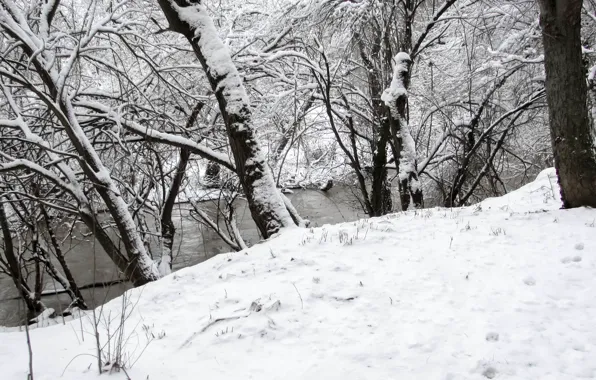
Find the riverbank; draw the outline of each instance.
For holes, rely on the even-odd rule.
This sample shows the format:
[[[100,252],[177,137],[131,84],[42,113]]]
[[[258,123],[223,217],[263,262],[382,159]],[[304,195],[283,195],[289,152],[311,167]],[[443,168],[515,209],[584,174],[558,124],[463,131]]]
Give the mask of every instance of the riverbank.
[[[98,326],[101,345],[107,344],[107,326],[113,337],[122,332],[122,350],[126,371],[117,372],[113,361],[103,367],[118,379],[186,379],[195,375],[215,380],[244,378],[275,379],[486,379],[572,379],[596,377],[596,363],[592,360],[596,347],[596,292],[596,239],[594,235],[595,209],[561,210],[552,170],[543,172],[536,181],[504,197],[490,199],[468,208],[410,211],[372,219],[308,229],[296,229],[243,252],[220,255],[198,265],[181,270],[161,280],[130,291],[97,310],[94,316],[111,316]],[[93,313],[87,313],[78,321],[30,330],[35,380],[70,380],[99,379]],[[0,360],[4,380],[25,379],[28,360],[25,332],[1,333]],[[119,318],[124,306],[126,318]]]
[[[76,281],[80,285],[116,281],[119,277],[119,272],[100,246],[90,237],[90,233],[85,226],[79,223],[71,230],[70,225],[59,226],[56,231]],[[200,263],[212,257],[231,250],[214,231],[201,225],[189,215],[190,204],[181,202],[174,210],[174,222],[178,231],[174,242],[174,254],[173,269],[177,270]],[[352,193],[346,186],[336,186],[325,192],[310,189],[308,190],[295,189],[288,196],[302,216],[310,220],[313,226],[357,220],[362,214],[354,202]],[[26,313],[10,278],[0,275],[0,326],[17,326],[25,319]],[[104,286],[93,289],[86,289],[82,292],[89,307],[96,307],[122,294],[132,286],[128,282],[111,286]],[[259,236],[245,201],[239,199],[236,203],[236,217],[239,229],[245,240],[250,243],[259,242]],[[69,305],[71,299],[65,294],[43,296],[42,300],[46,306],[58,311],[63,310]],[[201,203],[204,211],[211,215],[216,211],[216,202],[206,201]],[[45,288],[51,295],[51,289],[55,289],[57,285],[47,278]],[[159,252],[158,242],[154,239],[152,243],[153,252]]]

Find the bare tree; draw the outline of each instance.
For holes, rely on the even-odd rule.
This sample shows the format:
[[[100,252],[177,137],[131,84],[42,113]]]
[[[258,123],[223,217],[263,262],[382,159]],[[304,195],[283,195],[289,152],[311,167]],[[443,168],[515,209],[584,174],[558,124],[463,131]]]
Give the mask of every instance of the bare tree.
[[[25,13],[11,0],[1,0],[0,5],[0,26],[3,32],[3,36],[19,46],[22,54],[12,51],[4,55],[0,76],[11,86],[22,90],[20,97],[28,97],[42,108],[46,114],[64,133],[80,161],[80,169],[91,182],[113,218],[128,257],[122,261],[122,255],[114,250],[109,237],[98,235],[98,240],[107,246],[106,250],[131,281],[138,285],[157,279],[159,275],[153,262],[147,253],[128,208],[113,178],[86,134],[72,101],[79,91],[68,80],[78,69],[77,63],[94,44],[94,38],[99,34],[113,31],[109,26],[122,10],[123,2],[97,21],[92,17],[86,18],[83,25],[88,32],[73,45],[63,46],[52,45],[48,40],[56,37],[52,24],[61,2],[57,0],[40,3],[35,13]],[[65,161],[64,156],[72,161],[73,155],[66,152],[58,152],[31,130],[30,124],[41,119],[24,117],[8,86],[2,85],[14,119],[1,121],[6,126],[21,131],[25,140],[42,148],[52,163],[58,167],[59,174],[31,162],[12,160],[11,165],[2,165],[2,170],[10,170],[15,167],[25,167],[47,176],[55,182],[62,183],[59,175],[64,175],[71,184],[63,183],[79,203],[82,217],[91,228],[97,223],[92,211],[88,209],[90,203],[78,183],[75,172]],[[58,65],[54,62],[58,55],[56,49],[60,50],[63,64]],[[34,70],[21,70],[22,65],[31,66]],[[8,59],[12,55],[16,59]]]
[[[218,37],[217,32],[209,15],[201,0],[157,0],[170,24],[170,29],[184,35],[191,45],[205,72],[212,89],[215,93],[226,128],[231,149],[234,157],[235,167],[249,205],[253,219],[263,237],[268,238],[282,228],[295,225],[276,187],[271,173],[257,141],[251,119],[251,109],[244,85],[227,49]]]

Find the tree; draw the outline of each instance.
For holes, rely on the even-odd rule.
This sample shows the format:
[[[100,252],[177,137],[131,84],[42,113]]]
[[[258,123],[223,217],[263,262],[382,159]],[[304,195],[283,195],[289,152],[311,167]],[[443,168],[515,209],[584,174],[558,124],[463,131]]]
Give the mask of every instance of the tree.
[[[276,186],[269,168],[256,138],[251,118],[252,113],[248,97],[242,80],[233,62],[229,52],[220,39],[214,25],[201,0],[157,0],[170,24],[170,29],[184,35],[188,40],[197,58],[201,64],[218,101],[220,111],[225,124],[231,149],[234,157],[235,166],[254,221],[263,237],[267,238],[281,229],[295,224]]]
[[[364,209],[371,216],[383,215],[392,211],[391,180],[388,174],[389,164],[394,163],[392,169],[398,169],[400,179],[397,184],[402,210],[410,206],[423,207],[423,195],[419,177],[420,171],[417,162],[416,141],[410,129],[411,108],[418,108],[417,101],[412,102],[407,95],[411,82],[414,63],[439,41],[456,17],[448,17],[447,12],[454,9],[455,0],[440,2],[408,1],[374,1],[363,3],[338,3],[330,1],[317,3],[309,16],[318,30],[307,35],[317,34],[315,45],[319,49],[313,54],[306,47],[307,55],[321,57],[321,65],[309,63],[313,67],[312,74],[316,79],[319,90],[317,98],[322,99],[329,117],[329,124],[354,173],[360,194],[358,198]],[[394,56],[408,56],[407,63],[399,75],[403,94],[386,102],[382,99],[384,91],[394,79]],[[441,134],[426,158],[421,161],[420,169],[429,169],[428,164],[435,159],[440,147],[444,144],[448,135]],[[421,31],[417,29],[417,25],[422,25]]]
[[[15,44],[19,50],[9,48],[3,52],[0,70],[1,85],[5,99],[3,117],[0,122],[5,134],[30,146],[40,164],[31,159],[14,158],[2,151],[4,163],[0,163],[0,171],[11,172],[24,169],[25,173],[35,172],[57,185],[75,201],[76,207],[71,207],[90,229],[121,271],[137,286],[159,278],[159,274],[138,232],[134,221],[115,179],[111,175],[85,130],[89,120],[79,115],[73,99],[81,94],[81,81],[84,77],[78,71],[88,52],[93,50],[98,35],[117,31],[108,26],[118,17],[124,2],[100,19],[85,18],[82,26],[88,33],[73,45],[59,46],[48,41],[65,33],[52,27],[56,14],[61,5],[59,0],[49,1],[36,5],[36,12],[24,12],[21,5],[11,0],[0,0],[0,25],[3,38],[10,44]],[[87,192],[81,187],[80,172],[93,184],[93,189],[110,213],[128,257],[123,255],[98,221]],[[68,146],[68,150],[58,149],[54,144]],[[14,153],[21,154],[24,149],[13,149]],[[60,140],[69,142],[62,145]]]
[[[585,206],[596,207],[596,156],[594,146],[594,138],[588,112],[586,78],[582,60],[581,27],[582,0],[539,0],[542,32],[545,56],[546,86],[546,95],[549,111],[551,141],[564,209]]]
[[[408,96],[407,89],[409,84],[411,60],[409,54],[401,52],[394,57],[394,74],[390,85],[384,92],[381,98],[388,110],[388,117],[394,142],[395,150],[400,153],[395,155],[396,165],[399,169],[400,197],[403,210],[407,210],[411,205],[416,208],[421,208],[423,204],[423,197],[422,190],[418,175],[415,144],[408,123],[406,112],[408,100]]]

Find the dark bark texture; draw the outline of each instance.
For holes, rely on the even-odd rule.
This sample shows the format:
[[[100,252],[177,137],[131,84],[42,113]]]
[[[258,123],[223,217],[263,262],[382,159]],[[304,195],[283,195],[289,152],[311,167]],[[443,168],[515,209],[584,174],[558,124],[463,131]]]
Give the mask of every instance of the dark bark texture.
[[[35,315],[45,309],[39,299],[39,292],[37,295],[32,291],[22,275],[21,265],[14,248],[12,237],[7,216],[5,211],[4,204],[0,204],[0,225],[4,242],[3,250],[4,256],[4,262],[14,284],[26,305],[30,316]]]
[[[253,220],[263,237],[267,238],[279,231],[280,228],[286,226],[287,222],[271,205],[258,194],[259,183],[266,181],[264,174],[268,169],[261,157],[255,157],[255,153],[260,150],[253,130],[251,108],[245,104],[241,109],[230,112],[228,103],[231,93],[237,89],[230,87],[228,76],[218,75],[217,68],[210,67],[205,54],[201,48],[201,39],[214,37],[201,35],[201,31],[196,29],[186,21],[181,19],[179,11],[202,4],[202,0],[157,0],[170,25],[170,29],[185,36],[188,40],[204,70],[217,99],[220,111],[225,124],[231,150],[233,154],[237,173],[249,206]],[[271,179],[270,187],[273,191],[277,191]],[[284,207],[280,197],[279,202]],[[242,86],[241,82],[237,85]]]
[[[369,57],[369,53],[366,48],[361,36],[357,34],[359,53],[362,61],[366,70],[367,79],[372,108],[375,124],[373,127],[373,140],[371,148],[373,152],[372,163],[372,179],[370,197],[371,213],[368,214],[372,217],[381,216],[390,213],[392,209],[391,188],[388,180],[387,163],[387,147],[390,142],[391,136],[390,124],[388,115],[381,99],[381,95],[383,91],[382,78],[381,74]],[[372,48],[370,56],[374,57],[378,56],[381,50],[381,33],[378,33],[372,41]],[[384,55],[391,54],[384,50]]]
[[[581,41],[581,22],[582,0],[538,0],[540,7],[540,16],[545,54],[546,88],[546,96],[549,109],[550,128],[554,159],[559,181],[564,208],[569,208],[585,206],[596,207],[596,160],[594,152],[594,138],[588,115],[586,74],[582,64]]]

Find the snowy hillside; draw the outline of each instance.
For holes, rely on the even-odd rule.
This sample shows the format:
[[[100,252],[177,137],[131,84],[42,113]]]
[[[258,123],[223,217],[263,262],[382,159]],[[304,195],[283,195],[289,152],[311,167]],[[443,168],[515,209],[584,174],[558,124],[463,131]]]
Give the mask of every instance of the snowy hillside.
[[[423,380],[492,379],[567,379],[596,377],[596,211],[587,209],[561,210],[553,170],[546,170],[534,182],[502,198],[494,198],[468,208],[413,211],[358,222],[311,229],[295,229],[245,252],[224,254],[128,293],[130,315],[122,334],[117,333],[123,301],[119,297],[97,312],[102,345],[106,342],[105,326],[110,319],[114,342],[120,334],[125,342],[124,358],[135,365],[125,370],[132,380],[245,379],[273,380],[324,379],[419,379]],[[31,330],[35,380],[81,380],[98,378],[92,314],[88,313],[82,320]],[[0,377],[5,380],[25,380],[28,369],[25,332],[0,332]],[[127,379],[126,374],[113,370],[110,379]]]

